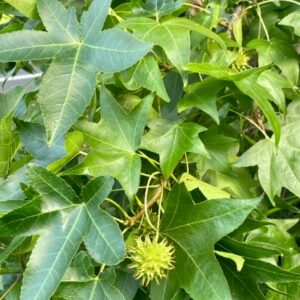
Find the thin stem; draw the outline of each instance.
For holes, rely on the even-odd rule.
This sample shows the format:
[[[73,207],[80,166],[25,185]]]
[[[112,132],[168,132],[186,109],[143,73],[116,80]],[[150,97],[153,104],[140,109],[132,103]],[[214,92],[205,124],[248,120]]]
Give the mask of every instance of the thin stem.
[[[153,230],[154,228],[154,231],[157,231],[157,227],[156,229],[155,227],[152,223],[149,217],[148,210],[149,209],[148,205],[147,201],[148,203],[148,196],[149,188],[146,188],[145,193],[144,199],[145,215],[147,221],[149,225]],[[149,186],[151,182],[152,178],[151,176],[150,176],[147,183],[147,186]],[[155,175],[159,174],[159,172],[155,172],[151,175],[155,176]]]
[[[257,14],[258,16],[262,27],[264,31],[268,42],[270,41],[270,39],[268,31],[263,19],[261,12],[261,10],[259,5],[257,5],[257,10],[256,8]]]
[[[121,213],[123,214],[126,219],[130,218],[130,217],[127,213],[121,206],[122,205],[120,205],[112,199],[111,198],[107,198],[104,200],[112,204],[117,208],[118,208]]]
[[[120,188],[118,189],[113,189],[112,192],[120,192],[125,190],[121,188]],[[156,188],[160,185],[151,185],[150,188]],[[139,189],[144,189],[147,187],[145,186],[139,186],[138,190]]]
[[[144,205],[142,209],[134,216],[129,219],[128,222],[129,225],[132,226],[134,225],[136,221],[137,221],[142,217],[144,216],[146,208],[145,205]],[[156,191],[152,198],[148,201],[147,202],[147,209],[149,209],[157,200],[157,199],[160,195],[162,191],[161,188],[162,190],[161,184],[158,189]]]
[[[226,108],[225,109],[234,113],[244,118],[253,125],[263,134],[266,139],[271,140],[270,138],[263,129],[252,120],[249,118],[233,110]]]
[[[184,155],[185,157],[186,167],[186,171],[189,175],[190,172],[189,167],[189,161],[188,160],[187,153],[185,153]]]
[[[114,16],[118,21],[120,23],[125,20],[117,14],[111,7],[109,10],[109,15]]]
[[[200,6],[195,5],[191,3],[184,2],[183,5],[186,6],[197,9],[198,10],[204,11],[205,12],[209,14],[210,14],[212,13],[208,10]]]
[[[162,208],[162,204],[164,188],[164,183],[162,179],[161,181],[161,192],[158,203],[158,207],[159,207],[158,212],[157,227],[156,236],[156,240],[157,242],[159,238],[160,226],[161,214]]]
[[[123,225],[126,225],[126,221],[124,221],[116,217],[113,217],[114,220],[119,223]]]

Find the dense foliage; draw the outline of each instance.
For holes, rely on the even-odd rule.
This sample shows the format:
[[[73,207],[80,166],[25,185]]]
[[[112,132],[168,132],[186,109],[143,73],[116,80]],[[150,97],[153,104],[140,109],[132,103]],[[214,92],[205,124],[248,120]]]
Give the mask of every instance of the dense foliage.
[[[100,0],[6,0],[0,2],[0,70],[5,78],[0,103],[0,299],[43,300],[54,299],[113,300],[150,299],[157,300],[186,299],[213,300],[300,299],[299,205],[300,201],[300,95],[299,91],[300,3],[296,0],[185,0],[132,0],[122,1]],[[34,73],[31,81],[7,89],[9,78],[21,72]]]

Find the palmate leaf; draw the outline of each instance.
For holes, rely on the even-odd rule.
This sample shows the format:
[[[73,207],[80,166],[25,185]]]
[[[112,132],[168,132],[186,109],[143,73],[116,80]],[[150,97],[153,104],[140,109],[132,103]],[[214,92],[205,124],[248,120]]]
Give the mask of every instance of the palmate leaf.
[[[0,36],[0,61],[4,62],[15,61],[54,58],[53,62],[43,80],[39,96],[39,100],[44,117],[47,134],[50,144],[66,133],[67,131],[84,111],[88,104],[94,91],[96,80],[96,71],[109,72],[115,72],[123,70],[133,65],[151,49],[151,44],[139,41],[129,34],[118,29],[111,29],[101,32],[111,1],[94,0],[87,11],[83,15],[79,25],[74,8],[67,9],[58,1],[37,0],[38,11],[48,32],[32,31],[22,31],[5,34]]]
[[[138,189],[141,166],[141,160],[136,151],[140,146],[141,140],[147,120],[147,116],[152,100],[151,95],[138,104],[130,114],[127,114],[119,104],[105,88],[102,88],[101,95],[101,101],[102,117],[99,124],[85,122],[81,122],[77,125],[77,129],[83,133],[88,144],[92,147],[92,151],[83,162],[72,169],[68,170],[63,174],[75,174],[79,175],[84,174],[93,176],[112,175],[120,182],[128,197],[131,199]]]
[[[277,148],[272,140],[262,140],[257,143],[241,156],[235,165],[238,167],[253,166],[258,166],[258,177],[262,187],[270,199],[272,201],[277,192],[279,192],[283,186],[298,196],[300,196],[300,180],[299,157],[299,152],[300,146],[298,140],[298,134],[300,126],[300,122],[299,121],[293,122],[282,127],[282,135]]]
[[[89,253],[97,262],[112,265],[117,264],[124,258],[125,248],[119,227],[110,216],[98,207],[112,189],[113,179],[109,177],[97,178],[89,183],[83,190],[81,203],[70,186],[59,177],[41,167],[34,167],[29,170],[29,178],[34,189],[39,193],[41,198],[37,198],[10,212],[0,219],[1,236],[14,234],[27,235],[39,234],[40,237],[32,253],[25,272],[21,296],[21,300],[37,299],[42,300],[48,300],[56,289],[81,243],[85,243]]]
[[[167,179],[182,157],[186,152],[192,152],[201,153],[204,155],[208,155],[203,144],[198,135],[201,132],[207,129],[195,123],[189,122],[169,122],[163,119],[155,119],[148,124],[150,131],[143,137],[142,144],[142,148],[159,154],[161,167],[164,176]]]
[[[223,41],[219,36],[208,29],[190,20],[181,18],[169,19],[161,23],[159,23],[154,20],[147,18],[130,18],[121,23],[120,26],[131,29],[136,37],[142,40],[150,42],[161,47],[165,52],[172,64],[182,72],[185,64],[189,63],[190,57],[190,31],[194,31],[199,33],[218,42],[224,50],[226,47]]]
[[[193,299],[209,300],[212,299],[231,299],[230,291],[228,285],[220,267],[213,253],[213,247],[216,242],[242,224],[248,215],[256,206],[261,199],[238,200],[224,199],[211,200],[205,201],[198,205],[194,205],[190,196],[183,184],[180,185],[176,185],[168,197],[166,211],[162,221],[161,230],[163,235],[171,239],[175,247],[176,262],[175,271],[178,274],[179,286],[185,289]]]

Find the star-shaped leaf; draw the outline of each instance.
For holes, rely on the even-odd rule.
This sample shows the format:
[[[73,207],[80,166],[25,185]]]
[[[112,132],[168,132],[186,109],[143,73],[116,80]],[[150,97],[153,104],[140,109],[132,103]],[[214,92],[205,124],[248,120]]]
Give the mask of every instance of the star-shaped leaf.
[[[118,264],[124,257],[125,251],[125,245],[119,227],[109,215],[98,207],[112,189],[113,181],[111,177],[105,177],[97,178],[89,182],[83,190],[80,201],[70,186],[63,180],[52,173],[41,167],[32,167],[28,174],[32,187],[39,193],[40,197],[28,202],[22,206],[10,212],[0,219],[0,235],[4,236],[13,234],[28,235],[41,235],[33,251],[25,271],[21,296],[21,300],[48,300],[57,288],[81,243],[84,242],[92,258],[99,263],[104,263],[110,265]]]
[[[27,60],[34,60],[54,58],[50,67],[43,79],[39,96],[39,100],[45,121],[48,139],[50,144],[66,133],[86,108],[92,96],[96,82],[96,72],[117,72],[125,69],[133,65],[151,49],[151,44],[139,41],[129,34],[119,29],[111,29],[100,31],[103,26],[110,5],[112,0],[94,0],[87,11],[83,13],[80,23],[78,23],[74,7],[67,9],[58,0],[37,0],[37,5],[40,16],[48,32],[34,31],[18,31],[0,36],[0,61],[5,62]]]
[[[282,135],[278,146],[277,148],[272,140],[262,140],[257,143],[241,156],[235,165],[238,167],[253,166],[258,166],[258,176],[261,186],[272,201],[277,192],[279,192],[283,186],[298,196],[300,196],[300,159],[299,155],[300,147],[298,136],[300,128],[300,122],[298,121],[289,124],[282,127]]]
[[[195,123],[187,122],[186,123],[180,122],[169,122],[163,119],[156,119],[151,121],[149,125],[150,131],[143,137],[142,148],[146,149],[155,153],[159,154],[161,167],[164,176],[168,178],[186,151],[187,152],[201,153],[207,155],[205,148],[199,137],[199,133],[205,130],[205,128]]]
[[[223,237],[228,234],[241,225],[248,215],[255,207],[259,203],[260,199],[239,200],[226,199],[208,200],[196,205],[193,203],[192,199],[183,184],[176,185],[169,195],[165,214],[162,221],[161,232],[172,241],[176,249],[175,253],[176,261],[175,271],[180,283],[180,287],[184,288],[194,300],[200,299],[205,300],[215,299],[232,300],[229,288],[220,266],[213,252],[214,244]]]
[[[190,58],[190,31],[194,31],[199,33],[218,42],[224,50],[226,47],[223,41],[219,36],[208,29],[188,19],[178,18],[169,19],[160,23],[148,18],[129,18],[120,24],[120,26],[131,29],[136,37],[142,40],[150,42],[159,46],[164,50],[170,61],[173,65],[181,71],[183,71],[183,66],[189,62]]]
[[[126,193],[130,199],[138,189],[141,166],[141,160],[135,151],[140,147],[141,139],[147,119],[147,114],[152,101],[152,97],[147,97],[139,104],[135,108],[130,114],[127,114],[119,104],[105,88],[102,88],[101,95],[101,107],[102,117],[99,124],[84,122],[79,123],[77,127],[84,135],[88,144],[92,147],[92,151],[83,162],[74,168],[65,172],[65,174],[84,174],[93,176],[112,175],[120,182]]]

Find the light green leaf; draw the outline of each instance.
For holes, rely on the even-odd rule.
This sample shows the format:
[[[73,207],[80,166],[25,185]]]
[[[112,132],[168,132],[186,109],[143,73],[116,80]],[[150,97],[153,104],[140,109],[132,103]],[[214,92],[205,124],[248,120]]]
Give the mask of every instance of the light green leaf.
[[[136,90],[142,87],[151,91],[156,92],[159,97],[168,102],[170,101],[169,97],[167,93],[161,76],[159,68],[156,61],[153,56],[150,55],[139,61],[136,65],[120,74],[120,79],[127,89],[132,90]]]
[[[73,209],[68,215],[60,214],[54,222],[43,231],[32,253],[25,272],[23,282],[21,293],[21,300],[49,300],[58,286],[65,272],[81,243],[85,230],[87,219],[86,213],[84,209],[80,207]]]
[[[260,183],[264,190],[272,201],[277,192],[278,193],[283,186],[296,195],[300,197],[300,180],[299,157],[298,153],[300,148],[298,141],[298,134],[300,126],[300,122],[299,121],[288,124],[282,127],[282,133],[280,141],[277,148],[272,140],[262,140],[257,143],[240,157],[236,164],[237,167],[252,166],[258,166],[258,176]]]
[[[49,165],[48,165],[47,169],[54,172],[59,170],[70,161],[75,157],[77,156],[81,149],[83,145],[84,141],[84,137],[82,133],[77,131],[73,131],[66,136],[65,143],[65,149],[67,153],[65,156]]]
[[[248,215],[255,207],[261,199],[239,200],[221,199],[205,201],[198,205],[194,205],[191,197],[183,185],[176,185],[168,197],[166,210],[162,222],[162,234],[171,239],[176,249],[176,264],[175,269],[180,282],[180,287],[184,288],[189,294],[194,299],[208,300],[213,299],[232,299],[230,293],[228,285],[220,267],[213,253],[213,247],[216,242],[242,224]]]
[[[14,7],[26,16],[32,18],[37,18],[38,16],[36,6],[36,0],[21,0],[23,1],[17,0],[3,0],[8,3]]]
[[[115,177],[121,184],[130,199],[138,189],[141,165],[141,161],[139,157],[135,152],[140,146],[141,139],[147,119],[147,115],[152,99],[150,98],[145,99],[128,115],[107,90],[103,88],[101,94],[101,98],[102,118],[99,124],[84,122],[78,124],[77,129],[83,133],[88,144],[92,147],[92,151],[83,162],[74,168],[65,172],[65,174],[87,174],[93,176],[111,175]]]
[[[13,122],[12,115],[11,115],[0,120],[0,177],[6,177],[8,174],[12,159],[13,159],[19,147],[20,141],[18,134],[14,131],[12,129]]]
[[[199,179],[187,173],[185,173],[181,175],[180,182],[184,183],[188,191],[191,191],[198,188],[202,193],[208,200],[213,199],[223,199],[230,198],[230,194],[218,188]]]
[[[300,9],[296,10],[282,19],[278,24],[281,25],[289,26],[293,27],[296,35],[300,36]]]
[[[199,133],[205,130],[205,128],[195,123],[187,122],[186,123],[180,122],[169,122],[163,119],[156,119],[151,121],[149,125],[150,131],[143,137],[142,148],[146,149],[155,153],[159,154],[161,167],[164,177],[168,178],[182,157],[186,152],[191,152],[207,154],[204,146],[199,137]]]
[[[218,255],[223,257],[226,258],[231,259],[236,265],[237,271],[240,272],[242,270],[245,260],[243,257],[232,253],[220,251],[215,251],[217,250],[213,251]]]

